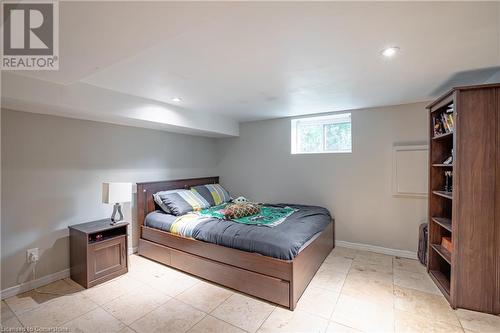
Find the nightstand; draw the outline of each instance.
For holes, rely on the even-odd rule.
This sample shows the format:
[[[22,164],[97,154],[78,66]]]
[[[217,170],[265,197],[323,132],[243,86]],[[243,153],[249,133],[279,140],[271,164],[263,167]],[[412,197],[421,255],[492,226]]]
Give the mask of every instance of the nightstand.
[[[111,225],[111,219],[100,220],[69,226],[70,236],[70,269],[71,279],[78,283],[84,287],[89,288],[128,272],[127,233],[128,222],[121,222]]]

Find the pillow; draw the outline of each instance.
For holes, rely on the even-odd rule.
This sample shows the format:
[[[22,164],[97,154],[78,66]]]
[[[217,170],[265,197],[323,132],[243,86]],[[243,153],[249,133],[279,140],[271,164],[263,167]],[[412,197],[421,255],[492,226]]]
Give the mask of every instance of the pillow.
[[[254,204],[250,203],[241,203],[239,204],[229,204],[224,208],[225,213],[224,214],[227,219],[241,218],[242,217],[254,215],[259,214],[261,210],[259,206],[259,205]]]
[[[175,190],[165,191],[155,193],[155,196],[160,200],[162,204],[158,204],[161,208],[166,207],[170,213],[179,216],[187,213],[193,211],[209,208],[210,204],[200,195],[196,192],[184,189]]]
[[[160,195],[162,194],[166,194],[168,192],[172,192],[170,191],[162,191],[154,194],[153,193],[153,198],[155,202],[165,213],[170,214],[172,214],[171,213],[167,205],[164,204],[162,200]]]
[[[198,193],[212,206],[219,205],[223,203],[227,202],[231,200],[229,193],[219,184],[208,184],[206,185],[202,185],[196,186],[191,188],[192,191]]]

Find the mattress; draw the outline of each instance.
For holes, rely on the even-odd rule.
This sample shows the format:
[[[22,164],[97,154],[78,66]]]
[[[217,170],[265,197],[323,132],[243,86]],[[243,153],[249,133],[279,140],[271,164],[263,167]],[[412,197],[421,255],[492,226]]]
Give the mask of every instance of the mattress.
[[[289,206],[298,210],[287,218],[286,221],[275,227],[270,227],[254,225],[247,225],[231,221],[211,218],[195,227],[193,238],[198,240],[245,251],[259,253],[263,255],[285,260],[292,260],[308,243],[314,236],[322,231],[332,222],[330,213],[326,208],[315,206],[284,204],[279,204],[277,206]],[[177,217],[160,211],[155,211],[148,214],[145,219],[145,226],[169,232],[170,227]]]

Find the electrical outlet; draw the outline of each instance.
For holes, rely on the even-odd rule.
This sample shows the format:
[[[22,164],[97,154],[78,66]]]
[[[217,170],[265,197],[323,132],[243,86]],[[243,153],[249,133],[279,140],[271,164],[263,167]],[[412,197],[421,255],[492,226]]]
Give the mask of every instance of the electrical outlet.
[[[28,249],[26,254],[27,256],[27,262],[30,263],[34,263],[38,261],[39,259],[39,249],[37,248],[31,248],[33,249]]]

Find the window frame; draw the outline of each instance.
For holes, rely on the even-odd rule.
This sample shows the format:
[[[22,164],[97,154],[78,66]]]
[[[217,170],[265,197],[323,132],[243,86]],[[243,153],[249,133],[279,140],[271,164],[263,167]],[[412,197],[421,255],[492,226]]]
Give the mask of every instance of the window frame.
[[[295,118],[291,120],[291,154],[294,155],[321,154],[339,154],[352,153],[352,116],[350,112],[346,112],[342,113],[339,113],[322,116],[315,116],[299,118]],[[344,123],[349,123],[351,127],[350,141],[351,145],[350,150],[326,150],[326,143],[327,137],[326,133],[327,129],[327,125],[341,124]],[[322,126],[321,133],[321,151],[307,152],[299,151],[299,138],[298,129],[301,123],[304,125],[312,125],[316,124]]]

